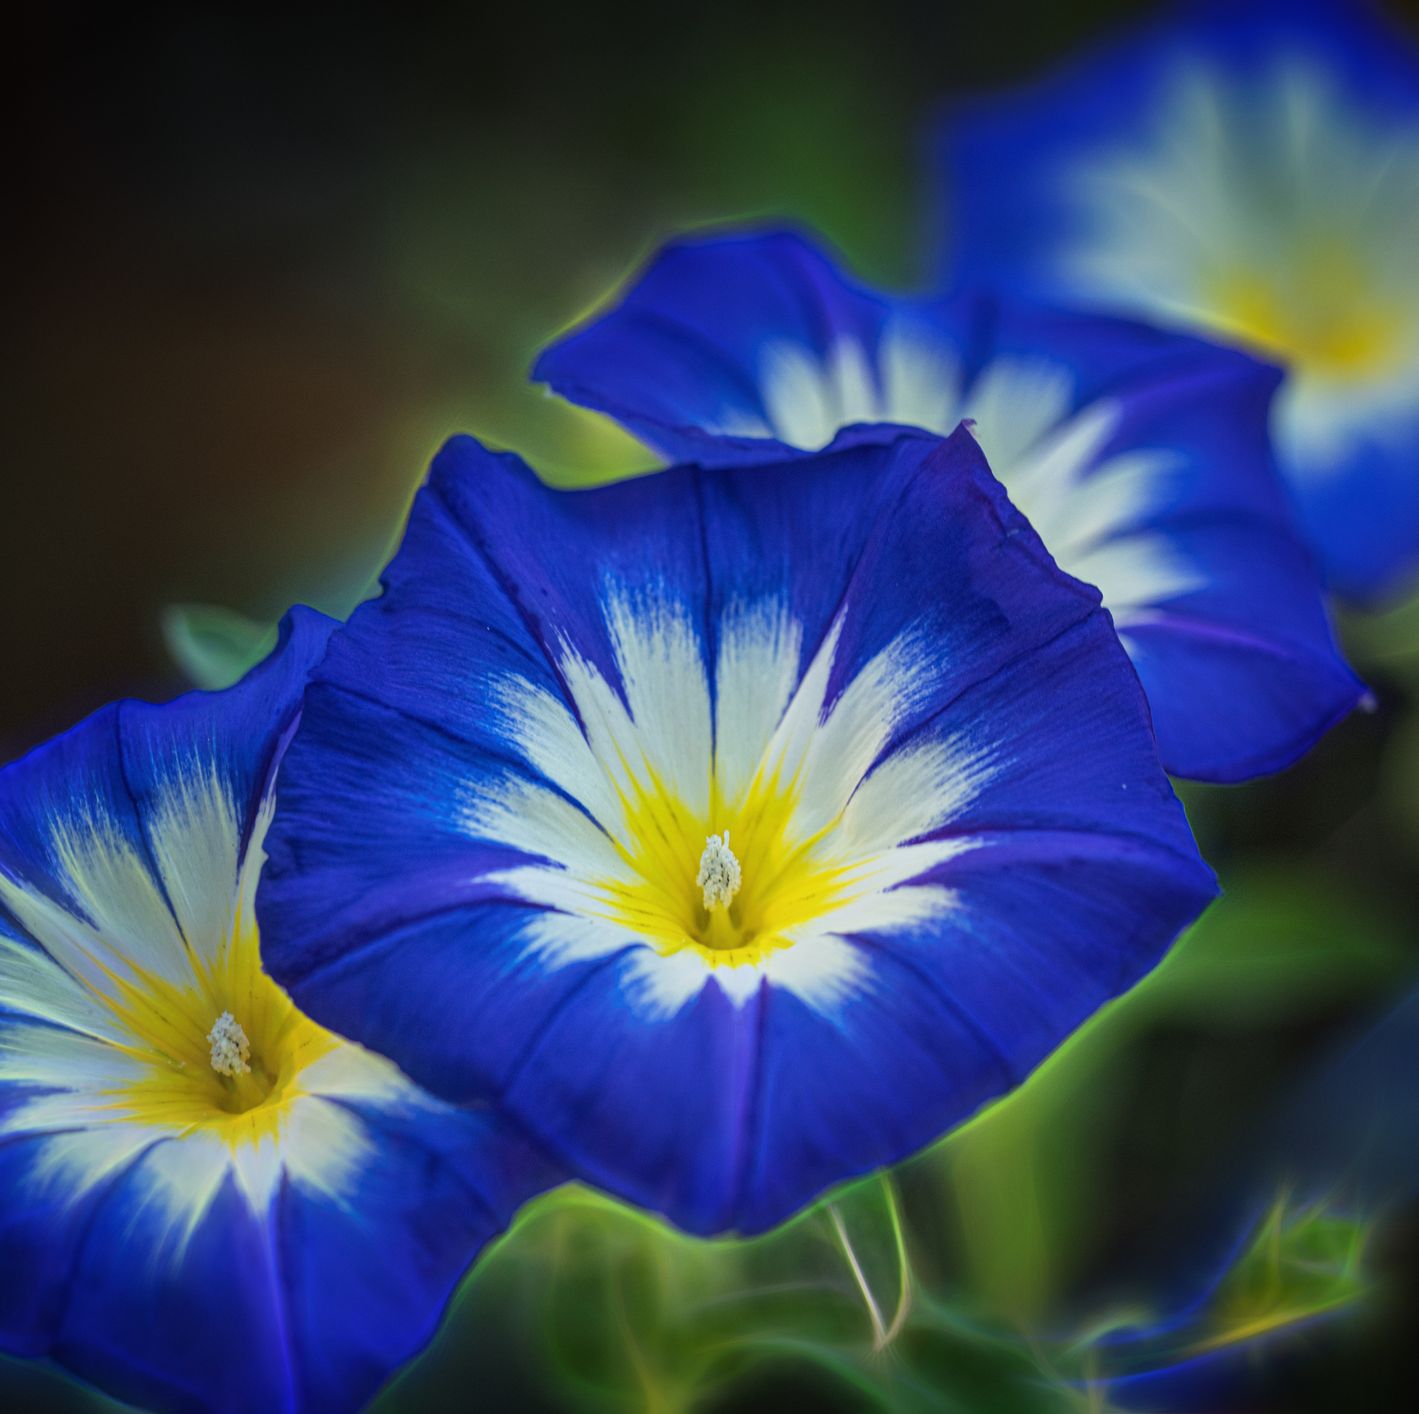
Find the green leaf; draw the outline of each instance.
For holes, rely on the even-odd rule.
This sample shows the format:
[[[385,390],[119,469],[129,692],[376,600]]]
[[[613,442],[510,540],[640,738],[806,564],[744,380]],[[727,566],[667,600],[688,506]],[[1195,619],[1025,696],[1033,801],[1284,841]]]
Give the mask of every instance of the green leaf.
[[[1348,656],[1362,676],[1373,671],[1388,673],[1410,681],[1419,681],[1419,593],[1381,612],[1369,613],[1350,611],[1341,616],[1340,635]]]
[[[1273,1205],[1234,1267],[1226,1274],[1204,1312],[1194,1354],[1255,1339],[1357,1303],[1372,1289],[1362,1261],[1372,1225],[1319,1204],[1293,1207],[1284,1194]]]
[[[1361,997],[1403,976],[1409,965],[1400,922],[1383,902],[1298,869],[1255,867],[1227,883],[1224,894],[1139,989],[1140,1003],[1151,1018],[1183,1019],[1209,1027],[1249,1027],[1321,1005],[1328,1007],[1344,996]]]
[[[278,626],[274,623],[261,622],[220,606],[200,604],[177,604],[165,609],[161,622],[163,638],[170,656],[196,687],[207,689],[220,689],[231,685],[271,651],[277,642]]]
[[[1153,1373],[1231,1348],[1253,1346],[1320,1318],[1355,1308],[1374,1291],[1364,1260],[1373,1224],[1320,1204],[1296,1205],[1282,1192],[1259,1222],[1234,1262],[1196,1309],[1180,1320],[1121,1316],[1113,1321],[1097,1321],[1067,1354],[1092,1376],[1106,1380],[1123,1376]]]

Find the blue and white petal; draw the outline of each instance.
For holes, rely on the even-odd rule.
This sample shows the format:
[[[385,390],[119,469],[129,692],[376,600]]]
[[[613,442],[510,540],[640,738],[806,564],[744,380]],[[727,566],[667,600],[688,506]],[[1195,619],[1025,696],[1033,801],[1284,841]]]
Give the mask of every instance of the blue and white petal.
[[[1031,87],[965,105],[943,121],[938,148],[954,238],[944,266],[950,279],[1212,331],[1287,364],[1289,375],[1275,406],[1274,431],[1282,469],[1331,579],[1340,592],[1366,600],[1403,590],[1419,571],[1419,285],[1412,276],[1419,243],[1419,49],[1360,3],[1197,6],[1099,53],[1083,57]]]
[[[234,689],[154,706],[124,701],[0,772],[0,1271],[0,1350],[54,1359],[120,1398],[163,1409],[298,1410],[355,1409],[427,1339],[461,1270],[546,1174],[545,1163],[488,1117],[457,1114],[412,1085],[388,1062],[327,1033],[298,1012],[262,970],[253,908],[278,758],[295,723],[307,674],[326,647],[331,623],[304,610],[289,618],[278,650]]]
[[[610,414],[652,447],[670,457],[716,464],[763,457],[774,443],[805,451],[821,450],[856,424],[899,424],[947,434],[961,419],[962,346],[968,331],[952,322],[952,310],[888,298],[847,280],[818,246],[793,232],[732,232],[672,241],[656,254],[610,314],[570,333],[539,355],[532,376],[571,400]]]
[[[682,468],[592,491],[552,492],[516,459],[456,438],[438,456],[378,599],[356,611],[315,676],[284,769],[258,905],[270,967],[311,1015],[395,1058],[412,1077],[452,1102],[494,1101],[572,1172],[698,1232],[766,1229],[834,1183],[904,1157],[1015,1083],[1091,1011],[1147,971],[1214,889],[1157,761],[1141,690],[1095,593],[1059,572],[962,432],[945,441],[923,435],[745,470]]]
[[[678,242],[661,253],[615,309],[544,353],[536,371],[560,392],[614,415],[654,445],[713,465],[797,454],[839,438],[838,445],[891,438],[902,423],[944,433],[968,417],[995,473],[1065,571],[1099,588],[1149,693],[1164,765],[1178,775],[1230,782],[1288,766],[1355,705],[1363,690],[1336,653],[1313,566],[1294,529],[1266,434],[1278,374],[1248,357],[1115,319],[1067,315],[977,296],[925,302],[872,294],[837,273],[822,253],[793,235],[733,236]],[[723,377],[697,379],[707,347],[716,349]]]

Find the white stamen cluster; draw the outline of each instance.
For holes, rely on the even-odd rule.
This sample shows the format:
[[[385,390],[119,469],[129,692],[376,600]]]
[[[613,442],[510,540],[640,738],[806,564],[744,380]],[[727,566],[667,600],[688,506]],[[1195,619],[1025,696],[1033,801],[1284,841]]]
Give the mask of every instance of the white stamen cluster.
[[[207,1037],[210,1044],[210,1062],[214,1071],[229,1078],[249,1073],[250,1042],[244,1030],[228,1010],[219,1015]]]
[[[700,860],[696,883],[701,888],[705,910],[711,910],[720,906],[727,907],[739,889],[741,882],[741,866],[729,845],[729,830],[722,834],[709,836]]]

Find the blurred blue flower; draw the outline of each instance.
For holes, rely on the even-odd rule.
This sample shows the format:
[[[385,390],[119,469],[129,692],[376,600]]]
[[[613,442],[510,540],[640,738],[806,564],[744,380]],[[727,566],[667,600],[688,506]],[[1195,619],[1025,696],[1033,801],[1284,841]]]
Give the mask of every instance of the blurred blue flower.
[[[1065,571],[1099,588],[1147,690],[1164,766],[1178,775],[1229,782],[1285,767],[1355,705],[1363,690],[1336,653],[1322,603],[1319,578],[1295,534],[1268,443],[1267,418],[1278,374],[1246,356],[1130,323],[1054,313],[980,297],[928,300],[885,297],[852,284],[815,246],[792,234],[733,234],[679,241],[661,251],[615,309],[546,351],[534,373],[567,397],[611,414],[660,451],[710,464],[732,464],[819,448],[840,434],[852,443],[890,439],[903,423],[945,433],[968,417],[995,473]]]
[[[460,1115],[416,1089],[392,1066],[305,1018],[262,970],[252,902],[272,812],[272,770],[295,717],[306,673],[325,647],[331,623],[303,611],[288,620],[278,650],[235,688],[156,706],[126,702],[107,708],[0,774],[0,1350],[52,1358],[121,1398],[163,1408],[283,1411],[355,1408],[430,1337],[456,1280],[520,1201],[546,1180],[544,1163],[487,1117]]]
[[[971,437],[916,435],[766,468],[671,470],[587,492],[551,491],[519,460],[455,438],[436,459],[378,599],[357,609],[314,678],[286,765],[258,907],[272,972],[323,1022],[384,1052],[448,1100],[495,1099],[574,1173],[697,1232],[768,1229],[830,1185],[906,1156],[1011,1086],[1093,1011],[1148,970],[1214,890],[1157,760],[1142,695],[1095,592],[1060,574],[991,477]]]
[[[1419,241],[1419,61],[1412,46],[1357,3],[1303,3],[1205,6],[1068,66],[1036,87],[975,102],[947,116],[940,133],[940,158],[952,211],[953,250],[946,269],[957,280],[1209,330],[1284,362],[1290,368],[1273,416],[1278,455],[1310,535],[1340,593],[1367,600],[1404,588],[1419,567],[1419,283],[1413,274]]]

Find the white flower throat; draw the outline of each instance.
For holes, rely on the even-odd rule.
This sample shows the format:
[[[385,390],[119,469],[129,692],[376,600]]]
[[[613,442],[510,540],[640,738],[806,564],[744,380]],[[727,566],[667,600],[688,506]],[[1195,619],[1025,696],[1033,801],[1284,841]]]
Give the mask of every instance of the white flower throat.
[[[658,584],[629,591],[612,584],[602,604],[617,669],[615,688],[598,667],[568,650],[558,663],[576,710],[517,675],[506,678],[500,705],[520,732],[519,746],[547,786],[518,770],[470,792],[463,817],[470,834],[503,838],[537,860],[502,871],[500,883],[541,907],[528,922],[525,947],[552,967],[625,950],[630,1003],[655,1015],[671,1014],[699,994],[711,974],[734,1005],[744,1004],[768,976],[813,1007],[835,1007],[865,975],[868,962],[848,936],[919,924],[955,906],[949,889],[915,880],[971,845],[960,836],[929,839],[969,801],[994,771],[993,753],[957,735],[936,734],[879,760],[904,716],[926,699],[938,668],[917,634],[904,632],[837,682],[842,620],[832,622],[804,664],[802,624],[775,598],[730,606],[718,620],[714,666],[709,672],[697,614]]]

